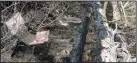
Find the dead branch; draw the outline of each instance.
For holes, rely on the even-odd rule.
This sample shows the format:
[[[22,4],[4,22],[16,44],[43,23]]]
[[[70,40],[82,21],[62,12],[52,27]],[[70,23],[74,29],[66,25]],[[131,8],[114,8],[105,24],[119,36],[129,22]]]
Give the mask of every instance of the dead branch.
[[[78,26],[77,34],[76,37],[76,41],[74,45],[73,44],[73,48],[70,53],[70,62],[77,62],[81,63],[82,61],[82,57],[84,49],[85,42],[86,38],[86,34],[88,33],[88,27],[90,19],[89,16],[89,9],[88,8],[84,8],[84,11],[82,20],[83,20],[81,24],[81,25]]]

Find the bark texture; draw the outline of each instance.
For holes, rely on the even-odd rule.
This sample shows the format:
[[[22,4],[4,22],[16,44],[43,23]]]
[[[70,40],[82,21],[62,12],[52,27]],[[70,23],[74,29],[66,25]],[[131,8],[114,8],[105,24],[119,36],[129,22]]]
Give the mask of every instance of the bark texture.
[[[107,25],[111,24],[107,21],[106,22],[103,20],[108,20],[104,18],[101,17],[106,16],[101,14],[104,14],[100,12],[100,7],[97,1],[96,2],[92,2],[93,8],[95,27],[97,38],[96,54],[96,61],[101,62],[132,62],[132,60],[130,56],[130,53],[128,51],[126,42],[124,41],[123,40],[120,35],[117,32],[117,21],[120,21],[120,15],[118,9],[117,2],[112,2],[113,12],[113,18],[115,26],[113,30],[112,28]],[[117,38],[114,38],[116,34],[119,35],[120,39],[121,38],[121,42],[117,42],[113,40]],[[104,11],[102,10],[102,12],[106,12]]]
[[[89,14],[89,10],[90,9],[86,8],[85,7],[82,19],[82,23],[77,27],[77,31],[75,32],[77,32],[76,37],[76,41],[73,46],[72,51],[70,53],[70,62],[77,62],[81,63],[82,61],[82,57],[85,43],[86,37],[88,30],[89,20],[90,22]]]

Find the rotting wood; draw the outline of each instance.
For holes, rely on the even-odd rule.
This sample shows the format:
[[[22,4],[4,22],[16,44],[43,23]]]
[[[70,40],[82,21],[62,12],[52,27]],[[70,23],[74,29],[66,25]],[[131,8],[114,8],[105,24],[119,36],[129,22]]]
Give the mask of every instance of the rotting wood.
[[[85,7],[83,16],[81,24],[79,25],[76,32],[77,32],[76,37],[76,42],[74,44],[72,49],[70,53],[70,62],[77,62],[81,63],[82,61],[82,57],[85,43],[87,32],[88,34],[88,26],[90,21],[90,17],[89,19],[90,14],[89,9],[86,7]]]
[[[130,54],[127,49],[127,45],[124,41],[120,42],[116,42],[114,41],[115,37],[114,39],[115,34],[117,34],[117,24],[115,21],[115,29],[110,28],[108,25],[110,23],[104,23],[102,18],[101,18],[102,16],[99,11],[99,7],[100,9],[98,2],[94,2],[92,3],[93,7],[94,17],[95,23],[95,27],[97,38],[96,53],[96,61],[101,62],[130,62],[134,61],[130,58]],[[113,6],[113,13],[116,13],[114,14],[113,15],[113,19],[117,21],[119,20],[119,17],[116,16],[120,16],[120,15],[117,8],[116,9],[117,5],[116,7],[117,3],[116,5],[115,2],[112,2]],[[121,58],[118,58],[119,57]]]

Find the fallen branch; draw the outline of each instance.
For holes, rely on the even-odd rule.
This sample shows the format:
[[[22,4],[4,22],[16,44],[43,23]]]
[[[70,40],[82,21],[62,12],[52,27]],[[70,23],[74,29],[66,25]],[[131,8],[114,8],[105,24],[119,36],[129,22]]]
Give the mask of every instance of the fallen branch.
[[[85,43],[87,32],[88,34],[88,27],[90,19],[89,16],[89,10],[90,9],[86,8],[85,7],[84,12],[81,24],[78,26],[77,34],[76,37],[76,41],[74,45],[73,44],[73,48],[70,53],[70,62],[76,62],[81,63],[82,61],[82,57]]]
[[[127,19],[127,18],[126,14],[125,9],[122,2],[120,2],[122,9],[125,20],[126,21],[125,25],[126,27],[129,23]]]

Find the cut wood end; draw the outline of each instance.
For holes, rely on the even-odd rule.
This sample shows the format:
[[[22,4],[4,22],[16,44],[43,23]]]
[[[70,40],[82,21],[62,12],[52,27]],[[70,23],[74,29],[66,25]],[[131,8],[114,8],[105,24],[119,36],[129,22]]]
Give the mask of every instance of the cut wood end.
[[[66,21],[66,22],[70,23],[68,22],[73,23],[81,23],[81,19],[80,18],[68,16],[67,18],[66,16],[64,17]]]
[[[23,18],[20,13],[17,13],[13,16],[5,23],[6,25],[13,35],[14,35],[19,31],[17,30],[22,30],[22,27],[24,24],[25,23]]]
[[[50,32],[49,27],[42,27],[36,34],[35,38],[29,45],[44,44],[43,43],[50,41],[49,40],[49,30]]]

